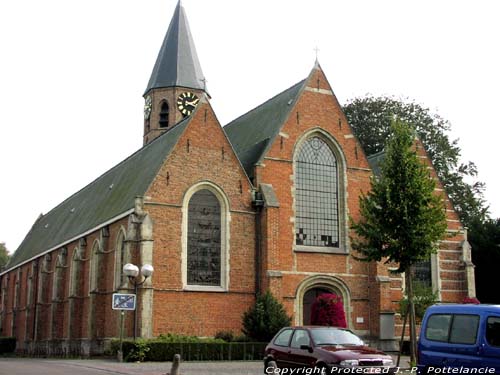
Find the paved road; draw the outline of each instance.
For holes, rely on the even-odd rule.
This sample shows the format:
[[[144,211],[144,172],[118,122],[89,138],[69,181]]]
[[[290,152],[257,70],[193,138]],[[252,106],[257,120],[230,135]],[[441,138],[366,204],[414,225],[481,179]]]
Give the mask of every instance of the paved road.
[[[0,358],[0,375],[116,375],[163,375],[169,372],[171,368],[171,362],[126,363],[119,363],[113,360],[72,360],[50,359],[15,358]],[[260,361],[245,362],[241,361],[233,362],[183,362],[180,369],[181,375],[263,375],[263,363]],[[404,358],[403,365],[407,365],[407,358]]]
[[[115,361],[107,360],[65,360],[14,358],[4,358],[0,360],[0,375],[7,375],[91,375],[162,375],[170,371],[171,367],[171,363],[119,363]],[[263,364],[260,362],[185,362],[181,364],[181,375],[263,375]]]

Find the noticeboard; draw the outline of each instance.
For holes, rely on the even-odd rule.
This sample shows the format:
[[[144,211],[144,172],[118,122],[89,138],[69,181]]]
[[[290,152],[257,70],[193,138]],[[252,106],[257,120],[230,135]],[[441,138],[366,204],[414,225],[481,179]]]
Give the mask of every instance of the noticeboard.
[[[132,294],[114,293],[112,296],[112,309],[117,310],[135,310],[136,306],[136,295]]]

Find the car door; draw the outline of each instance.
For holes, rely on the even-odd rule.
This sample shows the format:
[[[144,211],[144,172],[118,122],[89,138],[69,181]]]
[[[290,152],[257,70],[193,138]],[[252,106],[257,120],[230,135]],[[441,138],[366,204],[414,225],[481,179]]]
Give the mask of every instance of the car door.
[[[500,315],[487,315],[485,321],[485,338],[484,336],[480,352],[483,367],[494,368],[498,374],[500,371]]]
[[[303,329],[296,329],[294,333],[290,342],[290,349],[289,356],[291,365],[295,368],[310,367],[316,363],[316,359],[312,353],[308,349],[304,349],[305,346],[311,347],[311,339],[307,330]]]
[[[291,329],[286,329],[281,332],[275,339],[272,346],[270,354],[272,355],[276,362],[279,368],[291,368],[290,353],[290,349],[289,344],[293,333],[293,329],[289,328]]]

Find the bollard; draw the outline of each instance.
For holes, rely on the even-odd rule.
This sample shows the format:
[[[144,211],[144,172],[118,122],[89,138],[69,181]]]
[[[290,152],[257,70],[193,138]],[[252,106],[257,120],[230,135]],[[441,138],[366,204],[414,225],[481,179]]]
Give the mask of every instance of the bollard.
[[[169,375],[177,375],[181,374],[179,372],[180,361],[181,357],[180,354],[175,354],[174,356],[172,365],[171,370]]]

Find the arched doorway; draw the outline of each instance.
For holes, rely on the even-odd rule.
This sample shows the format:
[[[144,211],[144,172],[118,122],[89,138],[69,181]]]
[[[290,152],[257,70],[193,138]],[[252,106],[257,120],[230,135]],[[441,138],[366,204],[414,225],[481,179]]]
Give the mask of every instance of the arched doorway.
[[[311,316],[311,308],[314,301],[318,296],[324,293],[332,293],[336,294],[342,298],[347,325],[349,328],[351,325],[350,292],[345,283],[340,279],[336,277],[328,275],[316,275],[305,279],[301,282],[297,288],[295,303],[295,325],[305,325],[310,324]]]
[[[322,287],[313,288],[308,290],[304,293],[303,302],[303,325],[311,325],[311,313],[312,305],[318,296],[327,293],[332,293],[333,291],[329,289]]]

